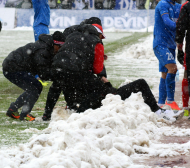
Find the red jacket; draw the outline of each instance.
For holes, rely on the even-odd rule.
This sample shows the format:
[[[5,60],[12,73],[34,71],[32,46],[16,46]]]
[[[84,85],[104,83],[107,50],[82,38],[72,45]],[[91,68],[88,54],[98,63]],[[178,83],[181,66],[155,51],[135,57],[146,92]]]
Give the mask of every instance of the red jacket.
[[[103,69],[104,57],[104,47],[101,43],[97,43],[99,44],[96,44],[94,54],[94,60],[93,67],[93,71],[95,74],[99,74]]]

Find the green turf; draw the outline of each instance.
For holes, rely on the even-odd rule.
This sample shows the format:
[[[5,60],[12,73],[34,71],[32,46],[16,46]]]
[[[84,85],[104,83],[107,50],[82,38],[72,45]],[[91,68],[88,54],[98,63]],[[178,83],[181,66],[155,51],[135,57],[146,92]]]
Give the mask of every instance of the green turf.
[[[33,128],[37,128],[35,129],[41,130],[47,127],[49,123],[49,122],[25,122],[18,120],[12,119],[6,116],[5,114],[11,102],[15,101],[18,96],[22,93],[22,90],[13,84],[3,77],[1,78],[0,87],[0,103],[1,107],[0,114],[0,147],[4,146],[5,145],[16,145],[21,142],[26,142],[32,135],[32,134],[36,132],[30,133],[23,133],[22,131],[26,129]],[[107,43],[104,45],[105,49],[105,54],[114,53],[120,51],[125,47],[129,47],[129,45],[139,42],[139,39],[142,38],[146,37],[151,34],[149,33],[132,33],[132,35],[113,42]],[[43,88],[43,90],[40,96],[33,109],[32,110],[32,114],[37,117],[41,117],[44,111],[45,104],[48,91],[49,88],[51,84],[51,82],[50,81],[48,86]],[[110,81],[112,82],[113,86],[118,87],[123,81],[123,80],[120,76],[120,68],[118,67],[117,66],[116,70],[118,69],[117,75],[119,79],[111,78]],[[65,103],[63,95],[61,95],[56,105],[57,106],[65,106]],[[107,74],[112,73],[113,69],[109,68],[108,67],[107,72]],[[3,59],[0,60],[1,64]],[[2,72],[0,72],[0,75],[2,75]]]

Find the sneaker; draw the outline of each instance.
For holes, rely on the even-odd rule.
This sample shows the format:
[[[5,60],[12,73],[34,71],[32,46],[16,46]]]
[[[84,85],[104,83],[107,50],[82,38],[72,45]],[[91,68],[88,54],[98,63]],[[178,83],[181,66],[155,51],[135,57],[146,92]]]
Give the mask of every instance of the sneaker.
[[[42,120],[45,121],[50,121],[51,119],[51,115],[46,114],[44,113],[42,117]]]
[[[8,109],[7,113],[6,114],[7,116],[12,118],[15,119],[19,119],[20,117],[19,112],[18,111],[14,112],[12,109]]]
[[[35,117],[30,114],[28,114],[24,117],[20,117],[20,120],[33,121],[35,120]]]
[[[184,116],[189,116],[189,110],[185,109],[184,112]]]
[[[184,110],[173,110],[159,109],[159,110],[155,112],[158,116],[160,118],[164,118],[164,119],[169,121],[174,122],[177,120],[179,120],[183,117],[184,113]]]
[[[164,104],[170,106],[172,110],[180,110],[180,109],[176,102],[174,101],[171,103],[167,103],[167,102]]]
[[[184,110],[173,110],[174,114],[174,117],[177,119],[175,120],[180,120],[184,115]]]
[[[174,116],[174,112],[171,110],[160,109],[154,113],[157,114],[158,118],[164,119],[171,122],[175,122],[176,120],[176,118]]]

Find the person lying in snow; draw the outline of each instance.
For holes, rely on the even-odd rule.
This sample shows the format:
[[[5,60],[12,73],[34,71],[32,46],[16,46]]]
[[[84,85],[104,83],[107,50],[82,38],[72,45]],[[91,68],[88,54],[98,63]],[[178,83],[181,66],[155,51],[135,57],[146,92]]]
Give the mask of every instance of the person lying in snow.
[[[141,92],[145,102],[151,109],[154,112],[160,117],[172,122],[176,121],[176,118],[182,118],[184,111],[177,111],[161,109],[158,105],[148,85],[144,79],[139,79],[126,85],[125,85],[118,89],[112,87],[111,83],[109,82],[104,83],[96,76],[94,74],[99,73],[103,70],[104,54],[104,48],[100,40],[105,37],[101,26],[97,24],[85,24],[79,27],[77,32],[72,33],[66,37],[66,40],[64,44],[58,52],[53,59],[52,68],[52,72],[54,77],[54,88],[62,88],[65,99],[67,103],[67,108],[71,109],[76,110],[77,113],[83,112],[90,108],[95,109],[101,107],[101,102],[105,97],[108,93],[120,95],[123,101],[130,96],[132,92],[134,93]],[[47,120],[51,118],[51,113],[53,109],[53,103],[50,110],[48,114],[46,111],[43,115],[43,120]],[[51,100],[47,100],[47,102],[52,102]]]
[[[25,91],[18,97],[16,101],[11,103],[6,114],[9,117],[16,119],[32,121],[36,118],[30,114],[31,111],[36,101],[37,101],[42,90],[42,84],[35,78],[35,74],[38,74],[42,80],[51,80],[50,69],[51,64],[54,56],[65,40],[65,38],[62,33],[57,31],[52,35],[48,35],[42,34],[39,36],[39,40],[34,43],[30,43],[11,52],[4,60],[2,65],[3,69],[3,73],[6,78],[11,82]],[[19,115],[18,109],[22,107],[21,113]]]

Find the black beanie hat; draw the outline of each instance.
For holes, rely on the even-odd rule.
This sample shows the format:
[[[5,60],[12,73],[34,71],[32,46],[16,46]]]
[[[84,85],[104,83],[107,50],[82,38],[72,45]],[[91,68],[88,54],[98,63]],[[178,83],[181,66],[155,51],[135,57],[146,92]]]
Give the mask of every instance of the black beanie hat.
[[[55,31],[52,36],[54,41],[54,44],[61,45],[63,41],[64,42],[65,42],[65,38],[66,39],[62,32],[58,31]],[[59,44],[59,42],[60,42],[60,43]]]
[[[97,17],[90,17],[92,18],[86,19],[82,22],[80,23],[83,24],[97,24],[101,26],[102,26],[101,20]]]

